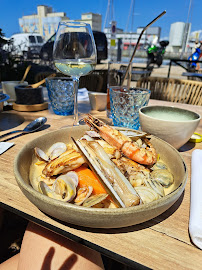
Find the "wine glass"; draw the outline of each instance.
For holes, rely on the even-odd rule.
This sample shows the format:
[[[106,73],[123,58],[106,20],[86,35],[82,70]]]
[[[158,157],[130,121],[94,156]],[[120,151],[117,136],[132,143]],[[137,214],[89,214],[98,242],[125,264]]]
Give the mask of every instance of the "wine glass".
[[[94,68],[97,62],[97,57],[96,48],[93,35],[91,28],[89,24],[82,22],[68,21],[66,22],[60,22],[57,31],[53,49],[53,57],[54,63],[57,69],[64,74],[72,77],[74,82],[74,125],[79,125],[78,118],[78,102],[77,98],[78,94],[78,88],[79,80],[80,76],[84,76],[90,73]]]

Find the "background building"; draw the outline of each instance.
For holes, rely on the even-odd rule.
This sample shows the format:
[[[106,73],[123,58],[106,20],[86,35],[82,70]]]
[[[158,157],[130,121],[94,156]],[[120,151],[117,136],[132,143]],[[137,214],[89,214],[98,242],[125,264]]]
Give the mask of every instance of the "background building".
[[[118,40],[118,39],[122,39],[123,49],[126,50],[130,47],[134,47],[136,44],[141,33],[143,29],[143,27],[138,27],[136,32],[125,32],[121,29],[120,28],[116,28],[116,45]],[[158,42],[160,40],[161,28],[159,27],[149,27],[142,36],[140,43],[140,49],[141,47],[143,48],[147,43],[151,43],[155,38]],[[111,39],[111,29],[112,28],[108,27],[104,29],[104,31],[107,37],[108,41]]]
[[[102,15],[89,12],[87,13],[83,13],[81,16],[81,20],[75,20],[78,21],[82,21],[91,25],[92,30],[97,31],[101,31],[102,23]]]
[[[174,52],[174,53],[183,52],[181,51],[187,52],[187,46],[189,38],[190,33],[191,25],[190,23],[178,22],[174,22],[176,23],[171,24],[169,38],[169,46],[167,47],[167,51]]]
[[[52,35],[56,32],[58,25],[59,22],[63,20],[67,20],[70,18],[66,17],[66,12],[58,12],[56,13],[52,11],[52,7],[50,7],[43,5],[39,5],[41,6],[37,6],[37,14],[25,16],[19,19],[19,23],[21,31],[25,33],[40,33],[46,40]]]
[[[37,14],[36,14],[25,16],[19,19],[19,23],[21,31],[21,32],[28,33],[40,33],[44,38],[46,40],[52,36],[56,31],[59,23],[61,21],[66,21],[70,19],[67,17],[65,12],[53,12],[52,7],[47,6],[43,5],[39,5],[38,7],[37,5]],[[90,24],[92,29],[93,30],[97,31],[101,31],[102,21],[102,16],[99,14],[97,14],[89,12],[90,13],[84,13],[81,15],[81,19],[75,20],[76,21],[82,21]]]

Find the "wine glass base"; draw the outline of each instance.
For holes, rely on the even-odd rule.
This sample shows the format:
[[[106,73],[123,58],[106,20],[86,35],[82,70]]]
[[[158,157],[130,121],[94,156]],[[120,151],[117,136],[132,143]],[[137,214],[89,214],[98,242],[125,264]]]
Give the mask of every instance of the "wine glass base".
[[[77,122],[74,120],[72,124],[66,125],[61,127],[61,129],[64,128],[76,126],[85,125],[87,124],[85,123],[84,118],[87,117],[87,114],[81,114],[83,115],[79,115],[78,120],[78,122]]]

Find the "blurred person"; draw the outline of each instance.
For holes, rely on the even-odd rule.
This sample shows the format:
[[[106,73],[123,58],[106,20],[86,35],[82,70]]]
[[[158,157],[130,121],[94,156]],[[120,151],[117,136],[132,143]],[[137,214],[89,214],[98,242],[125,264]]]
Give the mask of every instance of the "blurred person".
[[[101,256],[99,253],[84,246],[78,243],[72,241],[31,222],[29,222],[23,238],[20,253],[12,257],[6,261],[0,264],[0,270],[67,270],[71,269],[72,270],[99,270],[104,269],[104,267]]]
[[[189,59],[190,63],[188,63],[188,66],[191,72],[192,70],[194,71],[192,72],[197,71],[200,69],[200,64],[197,62],[195,61],[199,61],[202,55],[202,41],[198,42],[200,41],[196,40],[195,43],[194,47],[192,49],[192,55],[188,57],[188,61]]]

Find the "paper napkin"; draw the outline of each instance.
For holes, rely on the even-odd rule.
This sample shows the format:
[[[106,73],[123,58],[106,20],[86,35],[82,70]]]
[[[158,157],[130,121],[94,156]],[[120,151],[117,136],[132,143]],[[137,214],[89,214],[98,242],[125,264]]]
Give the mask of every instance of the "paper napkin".
[[[192,154],[191,169],[191,187],[190,210],[189,231],[192,240],[195,245],[201,249],[202,249],[202,150],[197,149],[195,150],[194,150]]]
[[[0,154],[4,153],[6,151],[11,147],[15,144],[14,143],[4,142],[0,142]]]

